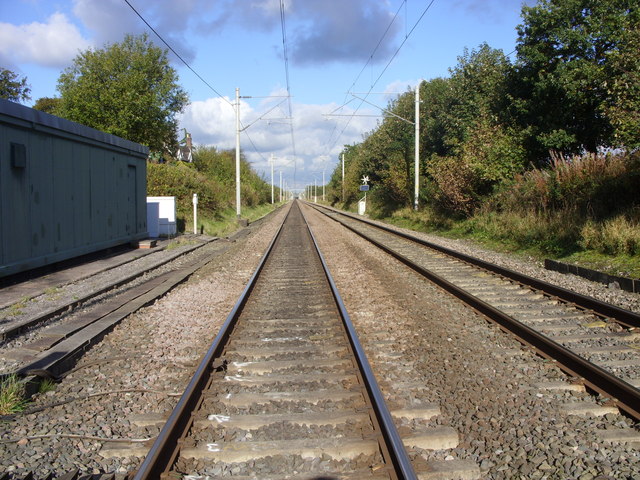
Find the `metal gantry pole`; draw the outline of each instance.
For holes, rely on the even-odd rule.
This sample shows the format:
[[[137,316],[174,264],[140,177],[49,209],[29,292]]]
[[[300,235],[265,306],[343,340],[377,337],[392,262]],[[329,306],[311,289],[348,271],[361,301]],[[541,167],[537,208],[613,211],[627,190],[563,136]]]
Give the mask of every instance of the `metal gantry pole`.
[[[315,177],[314,178],[314,203],[317,203],[317,181]]]
[[[344,151],[342,154],[342,203],[344,203],[344,194],[345,190],[344,181],[345,172],[344,167],[345,167],[344,160]]]
[[[322,183],[323,181],[322,190],[322,197],[323,203],[325,200],[325,172],[323,169],[323,178]]]
[[[271,203],[273,206],[274,202],[274,157],[272,153],[270,158],[271,168]]]
[[[282,190],[283,186],[282,179],[282,171],[279,171],[279,198],[280,204],[282,201]]]
[[[241,216],[241,209],[240,186],[240,99],[239,88],[236,88],[236,212],[238,220]]]
[[[419,81],[416,87],[415,96],[415,165],[415,174],[414,197],[414,209],[418,211],[419,201],[419,162],[420,154],[419,150],[420,146],[419,129],[419,113],[420,93],[419,95],[421,81]]]

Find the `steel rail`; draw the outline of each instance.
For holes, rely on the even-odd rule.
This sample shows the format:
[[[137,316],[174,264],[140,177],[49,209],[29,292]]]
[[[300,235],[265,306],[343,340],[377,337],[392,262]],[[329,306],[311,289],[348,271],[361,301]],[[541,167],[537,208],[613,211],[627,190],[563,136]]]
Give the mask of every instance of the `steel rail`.
[[[401,438],[396,428],[372,369],[367,359],[366,354],[359,340],[353,324],[348,313],[314,235],[301,208],[302,214],[323,268],[337,306],[350,343],[353,350],[375,413],[381,432],[390,454],[390,459],[399,478],[408,480],[417,478]]]
[[[36,317],[25,319],[14,323],[10,323],[5,327],[0,327],[0,340],[7,340],[17,336],[25,330],[48,320],[62,313],[75,310],[77,307],[108,291],[116,289],[165,265],[207,245],[210,241],[190,248],[176,255],[161,261],[151,266],[127,275],[123,278],[109,283],[85,294],[80,297],[69,300],[59,306],[46,310],[41,314]],[[99,274],[104,272],[97,272]]]
[[[257,268],[198,367],[194,375],[134,477],[134,480],[156,480],[163,477],[169,467],[174,463],[179,452],[179,442],[191,425],[191,413],[196,409],[202,389],[208,384],[213,370],[212,361],[220,356],[270,254],[284,226],[284,220],[268,247]],[[356,355],[356,360],[365,381],[365,387],[370,396],[374,412],[381,427],[381,434],[389,450],[394,469],[400,480],[413,480],[417,479],[403,445],[365,355],[355,333],[354,328],[320,251],[317,243],[307,223],[307,227],[322,265],[347,332],[349,340]]]
[[[179,441],[190,427],[191,419],[191,413],[195,410],[202,391],[207,384],[213,372],[212,361],[221,355],[223,350],[241,312],[255,286],[257,280],[282,230],[285,221],[283,221],[250,279],[199,365],[181,397],[135,475],[134,480],[159,480],[162,475],[174,462],[178,453],[178,447]]]
[[[640,421],[640,390],[594,364],[588,361],[546,336],[527,326],[438,275],[415,263],[403,255],[352,227],[348,225],[340,223],[347,228],[397,259],[426,278],[433,282],[497,323],[503,329],[512,333],[523,343],[531,346],[547,358],[556,361],[562,369],[572,375],[581,379],[587,387],[612,399],[617,406],[635,419]]]
[[[495,273],[540,291],[574,304],[579,307],[593,312],[601,316],[613,319],[617,322],[630,328],[640,328],[640,314],[635,313],[616,306],[543,281],[512,270],[430,242],[407,233],[395,230],[391,228],[323,205],[322,208],[404,238],[463,261]]]

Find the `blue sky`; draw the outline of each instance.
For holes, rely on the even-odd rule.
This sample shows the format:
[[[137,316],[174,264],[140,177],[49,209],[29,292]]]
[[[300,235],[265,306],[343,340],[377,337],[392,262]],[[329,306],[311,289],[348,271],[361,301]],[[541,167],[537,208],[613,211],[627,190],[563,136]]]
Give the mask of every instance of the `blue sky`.
[[[387,92],[369,97],[372,102],[384,107],[389,99],[415,85],[418,80],[448,75],[448,69],[455,66],[465,47],[474,49],[484,42],[509,54],[514,50],[522,0],[435,0],[420,20],[432,0],[284,0],[284,11],[292,120],[287,120],[289,109],[287,101],[276,107],[284,98],[255,98],[286,95],[286,82],[280,0],[128,0],[163,37],[223,98],[219,97],[175,57],[171,56],[182,86],[189,94],[191,103],[180,117],[180,126],[190,131],[196,144],[228,148],[235,147],[235,111],[229,103],[235,101],[235,87],[240,88],[241,100],[241,122],[248,127],[241,135],[241,146],[250,163],[270,181],[269,157],[275,155],[275,172],[282,171],[288,187],[300,189],[316,180],[320,183],[325,170],[327,182],[344,144],[359,142],[364,134],[374,128],[378,119],[372,116],[342,117],[326,116],[349,100],[353,100],[335,113],[351,115],[359,103],[347,92]],[[56,96],[56,79],[80,51],[120,41],[126,33],[138,34],[149,30],[124,0],[0,0],[0,65],[26,77],[32,89],[32,102],[44,96]],[[357,115],[379,115],[378,109],[364,104]],[[150,39],[164,47],[151,31]],[[394,60],[388,62],[404,41]]]

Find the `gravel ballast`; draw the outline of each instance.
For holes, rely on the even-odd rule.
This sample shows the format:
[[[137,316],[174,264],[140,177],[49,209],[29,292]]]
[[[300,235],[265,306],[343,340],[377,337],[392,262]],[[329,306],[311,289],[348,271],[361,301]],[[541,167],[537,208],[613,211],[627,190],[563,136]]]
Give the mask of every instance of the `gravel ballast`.
[[[416,450],[411,454],[417,466],[431,460],[470,460],[479,467],[482,479],[538,479],[571,478],[583,480],[640,478],[640,451],[631,445],[601,441],[601,432],[621,428],[637,428],[629,418],[611,413],[601,417],[567,415],[564,406],[599,400],[585,393],[540,389],[539,382],[567,381],[567,377],[551,363],[539,358],[480,316],[343,227],[304,208],[391,408],[417,407],[436,402],[442,414],[428,420],[404,418],[397,423],[401,432],[423,427],[448,426],[458,431],[460,442],[456,448],[444,450]],[[108,442],[93,438],[151,440],[159,431],[159,425],[140,426],[135,421],[141,414],[168,415],[202,355],[228,314],[286,213],[285,208],[239,235],[232,246],[185,283],[151,305],[126,319],[81,359],[76,370],[50,392],[37,396],[33,408],[69,398],[71,402],[2,422],[0,449],[0,472],[34,470],[41,475],[53,470],[57,475],[78,467],[87,472],[129,471],[141,463],[141,455],[104,459],[99,452]],[[474,248],[464,242],[444,240],[418,233],[422,237],[551,282],[640,312],[640,303],[635,295],[607,288],[579,278],[545,270],[530,262]],[[269,431],[258,432],[268,438]]]
[[[104,458],[99,454],[102,447],[109,444],[99,438],[113,440],[124,439],[149,440],[158,434],[159,425],[138,426],[133,422],[142,414],[156,414],[160,418],[170,413],[204,352],[229,313],[286,213],[286,209],[281,209],[266,219],[248,227],[246,235],[242,234],[226,252],[194,274],[191,279],[151,305],[128,317],[80,360],[75,370],[51,391],[37,396],[30,409],[65,400],[71,400],[64,404],[2,422],[0,440],[0,471],[15,472],[34,471],[41,476],[51,471],[58,475],[79,467],[86,472],[125,472],[136,467],[143,460],[137,455],[121,458]],[[151,446],[140,442],[144,450]]]

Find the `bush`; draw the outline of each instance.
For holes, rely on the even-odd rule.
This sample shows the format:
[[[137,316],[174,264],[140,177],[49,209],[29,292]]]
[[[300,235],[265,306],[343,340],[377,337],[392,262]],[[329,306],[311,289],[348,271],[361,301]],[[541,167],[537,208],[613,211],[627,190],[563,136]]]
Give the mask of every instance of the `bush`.
[[[193,163],[173,162],[162,164],[147,162],[147,191],[150,196],[176,196],[177,221],[181,231],[188,227],[192,228],[192,198],[194,193],[198,193],[198,215],[204,221],[205,216],[210,220],[223,218],[222,212],[235,206],[235,151],[218,151],[213,147],[201,147],[196,149]],[[241,160],[241,197],[244,206],[254,206],[270,202],[271,187],[251,167],[246,161]]]
[[[434,156],[429,163],[428,172],[433,180],[432,192],[435,206],[444,211],[448,211],[458,215],[470,216],[480,204],[476,191],[477,178],[474,174],[473,169],[462,159],[454,157],[440,157]]]
[[[554,153],[549,168],[531,170],[521,175],[516,176],[514,181],[495,199],[501,208],[516,211],[525,211],[534,210],[538,212],[555,211],[570,209],[585,217],[600,219],[625,210],[639,202],[637,190],[640,180],[640,151],[633,154],[588,154],[568,158]]]
[[[581,231],[581,236],[580,245],[588,249],[592,249],[605,254],[616,255],[640,255],[640,222],[627,218],[624,214],[605,221],[597,223],[592,221],[586,222]]]
[[[189,165],[181,162],[162,164],[147,163],[147,194],[151,196],[176,196],[177,210],[182,211],[187,211],[191,209],[193,193],[198,193],[199,208],[212,211],[221,207],[224,203],[221,197],[221,190],[218,184]]]

